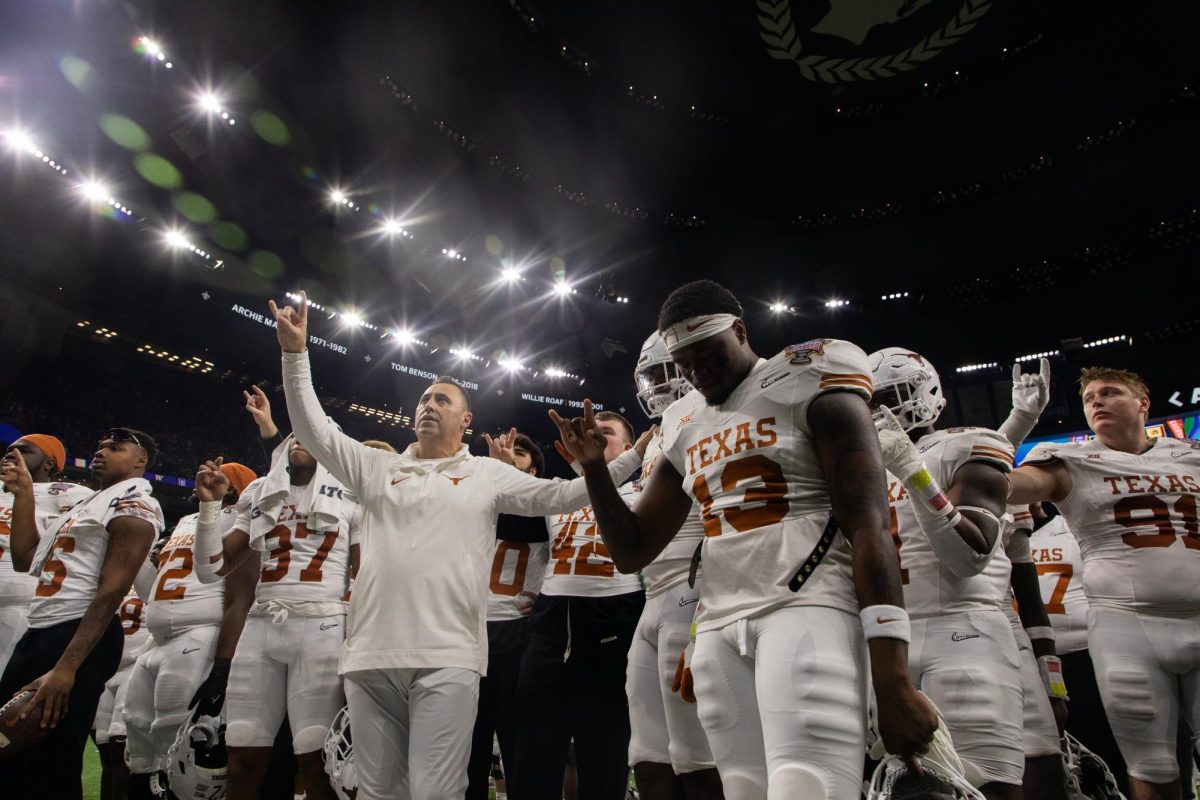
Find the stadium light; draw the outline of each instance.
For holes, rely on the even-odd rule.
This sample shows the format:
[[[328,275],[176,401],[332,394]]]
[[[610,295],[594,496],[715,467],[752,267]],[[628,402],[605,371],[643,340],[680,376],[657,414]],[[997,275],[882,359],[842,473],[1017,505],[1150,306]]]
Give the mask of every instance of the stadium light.
[[[3,135],[9,146],[15,150],[31,153],[40,154],[33,140],[26,132],[15,128],[6,130]]]
[[[782,313],[789,310],[789,306],[787,304],[780,302],[773,302],[769,307],[772,312],[777,314]]]
[[[972,364],[961,366],[956,369],[956,372],[961,373],[967,373],[992,368],[998,367],[998,362],[988,362],[986,363]]]
[[[1085,349],[1093,348],[1115,343],[1128,341],[1128,337],[1124,335],[1107,337],[1090,342],[1083,345]]]
[[[521,274],[519,270],[514,267],[509,266],[504,268],[501,274],[502,278],[505,282],[512,283],[521,280]]]
[[[517,372],[523,370],[525,367],[521,361],[515,358],[509,357],[505,357],[500,360],[499,363],[501,367],[510,372]]]
[[[566,297],[576,292],[564,279],[559,279],[554,285],[554,293],[560,297]]]
[[[95,180],[89,179],[79,184],[77,188],[83,197],[92,202],[99,203],[107,202],[111,198],[111,193],[108,187],[100,182]]]
[[[169,246],[176,249],[191,249],[192,246],[186,237],[180,232],[176,230],[167,230],[164,235],[164,239]]]
[[[340,312],[340,316],[344,323],[345,324],[352,327],[361,327],[364,325],[364,321],[362,317],[358,312],[352,311],[345,311]]]
[[[824,304],[826,308],[836,308],[843,307],[849,305],[849,301],[840,299],[830,299],[832,300],[827,300]]]

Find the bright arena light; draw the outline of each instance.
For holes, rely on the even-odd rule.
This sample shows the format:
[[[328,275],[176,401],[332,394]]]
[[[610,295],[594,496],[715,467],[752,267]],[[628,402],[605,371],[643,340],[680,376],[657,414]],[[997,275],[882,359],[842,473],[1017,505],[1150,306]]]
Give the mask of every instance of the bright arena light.
[[[393,334],[396,341],[403,345],[414,344],[417,340],[415,336],[411,331],[406,329],[398,329]]]
[[[345,324],[354,327],[361,327],[364,323],[363,317],[358,313],[354,311],[344,311],[339,314]]]
[[[210,91],[203,91],[197,97],[197,102],[201,109],[209,113],[220,113],[222,109],[222,104],[220,98],[214,93]]]
[[[775,302],[770,305],[770,310],[774,313],[782,313],[788,310],[789,307],[784,303],[779,302]]]
[[[525,368],[523,363],[519,360],[511,357],[506,357],[499,361],[500,366],[510,372],[516,372]]]
[[[382,232],[390,236],[401,235],[405,235],[406,231],[399,221],[394,219],[386,219],[382,224],[381,228]]]
[[[847,306],[850,302],[847,300],[835,299],[831,299],[824,303],[825,307],[830,308],[835,308]]]
[[[568,373],[561,369],[556,367],[548,367],[545,369],[545,373],[548,377],[557,378],[566,377]]]
[[[92,180],[86,180],[78,185],[78,189],[84,198],[92,202],[105,202],[111,197],[111,193],[108,187],[98,181]]]
[[[502,270],[501,276],[503,280],[510,283],[520,280],[521,276],[520,271],[514,267],[507,267]]]
[[[16,150],[28,152],[36,152],[37,148],[31,137],[26,133],[18,129],[9,129],[4,132],[4,137],[9,146]]]
[[[347,197],[343,191],[336,189],[330,192],[330,200],[336,204],[345,204],[347,201]]]
[[[164,238],[167,244],[173,248],[182,249],[189,249],[191,245],[187,238],[180,231],[171,230],[164,233]]]
[[[450,352],[456,356],[461,360],[471,360],[476,358],[475,354],[470,350],[465,348],[451,348]]]
[[[561,297],[565,297],[576,292],[565,280],[559,279],[554,286],[554,293]]]

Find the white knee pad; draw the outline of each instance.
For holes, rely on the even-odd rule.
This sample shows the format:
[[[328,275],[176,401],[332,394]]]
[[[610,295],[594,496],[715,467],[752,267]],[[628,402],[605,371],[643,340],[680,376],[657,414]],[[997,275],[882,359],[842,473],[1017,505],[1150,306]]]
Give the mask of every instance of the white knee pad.
[[[724,795],[732,800],[736,798],[740,800],[757,800],[761,798],[767,798],[767,787],[758,776],[734,771],[729,771],[721,775],[722,784]]]
[[[821,776],[806,765],[785,765],[770,774],[769,783],[768,800],[792,800],[796,798],[804,798],[804,800],[829,800],[829,790]]]
[[[311,725],[293,733],[293,749],[296,754],[303,754],[322,750],[327,732],[327,726]]]

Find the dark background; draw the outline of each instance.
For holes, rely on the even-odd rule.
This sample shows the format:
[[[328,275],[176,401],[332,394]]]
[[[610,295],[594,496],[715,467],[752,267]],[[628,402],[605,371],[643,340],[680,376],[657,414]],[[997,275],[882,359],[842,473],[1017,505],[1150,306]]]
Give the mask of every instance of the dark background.
[[[1073,379],[1085,363],[1139,368],[1151,383],[1154,416],[1188,409],[1200,370],[1195,364],[1198,135],[1194,44],[1200,10],[1187,4],[928,2],[898,21],[869,27],[861,44],[812,31],[846,2],[544,2],[464,0],[448,3],[171,2],[79,3],[24,0],[0,8],[0,128],[23,130],[67,175],[0,142],[0,378],[28,383],[54,365],[90,364],[86,383],[67,368],[55,391],[71,401],[60,410],[98,428],[115,422],[191,428],[216,404],[220,447],[254,433],[240,411],[240,390],[252,380],[267,384],[283,417],[274,332],[233,309],[265,313],[266,299],[303,288],[326,308],[360,313],[375,330],[314,314],[310,332],[347,350],[313,349],[319,389],[338,421],[402,446],[412,439],[402,421],[427,381],[394,370],[398,363],[477,382],[475,434],[515,424],[548,442],[547,403],[520,399],[522,393],[575,401],[587,396],[646,425],[633,397],[633,362],[667,292],[685,281],[710,276],[737,292],[759,354],[820,335],[852,339],[868,351],[893,344],[920,350],[940,368],[951,401],[946,421],[996,425],[1008,411],[1010,363],[1018,356],[1053,350],[1054,399],[1037,433],[1083,428]],[[758,14],[787,5],[804,54],[844,58],[897,54],[970,11],[972,28],[932,57],[892,77],[823,83],[767,51]],[[129,215],[83,199],[74,185],[87,178],[102,180]],[[194,95],[214,88],[237,125],[197,110]],[[146,353],[145,347],[213,363],[210,373]],[[167,229],[181,230],[207,258],[163,244]],[[22,420],[38,412],[38,386],[8,394],[22,397]],[[121,118],[137,123],[147,140],[119,144]],[[351,402],[402,415],[399,424],[351,411]],[[426,344],[400,346],[385,330],[408,328]],[[510,375],[497,364],[505,354],[522,357],[529,369]],[[142,34],[164,48],[164,61],[137,51]],[[383,219],[396,218],[413,237],[382,235]],[[125,397],[124,417],[90,397]],[[520,268],[524,281],[498,281],[504,265]],[[576,288],[566,299],[549,291],[559,278]],[[466,346],[481,358],[463,363],[448,350]],[[1081,345],[1116,335],[1128,339],[1090,349]],[[995,362],[996,367],[958,374],[961,365]],[[329,201],[336,188],[359,210]],[[576,377],[547,379],[548,364]]]

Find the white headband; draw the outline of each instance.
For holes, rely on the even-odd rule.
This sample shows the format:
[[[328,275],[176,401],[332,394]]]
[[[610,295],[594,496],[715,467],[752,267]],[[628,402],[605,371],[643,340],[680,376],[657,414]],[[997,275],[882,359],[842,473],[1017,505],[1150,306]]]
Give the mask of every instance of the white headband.
[[[724,313],[696,316],[682,321],[662,330],[660,334],[669,353],[673,353],[694,343],[710,337],[731,328],[739,318],[735,315]]]

